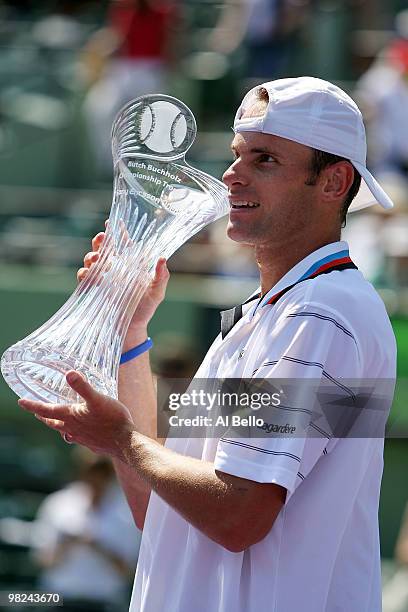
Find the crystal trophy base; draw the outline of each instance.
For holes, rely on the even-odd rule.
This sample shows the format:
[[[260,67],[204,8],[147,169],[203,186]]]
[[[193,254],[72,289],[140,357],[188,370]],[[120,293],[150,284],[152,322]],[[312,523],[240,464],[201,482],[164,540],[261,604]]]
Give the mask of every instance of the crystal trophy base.
[[[98,391],[109,396],[116,397],[116,380],[106,380],[98,370],[91,364],[84,363],[79,359],[75,360],[73,356],[57,353],[51,348],[22,347],[20,350],[17,343],[2,368],[2,373],[6,382],[19,397],[29,397],[52,403],[64,403],[68,401],[77,401],[79,397],[72,391],[71,397],[65,379],[65,374],[70,370],[78,370],[84,373],[89,383]]]

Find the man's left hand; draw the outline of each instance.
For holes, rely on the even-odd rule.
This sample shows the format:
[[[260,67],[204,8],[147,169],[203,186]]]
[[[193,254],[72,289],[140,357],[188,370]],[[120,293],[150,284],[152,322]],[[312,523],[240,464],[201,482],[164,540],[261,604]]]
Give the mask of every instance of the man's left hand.
[[[71,388],[83,398],[84,403],[76,404],[49,404],[41,401],[22,399],[18,402],[21,407],[30,412],[49,427],[57,431],[69,442],[77,443],[89,447],[93,452],[108,454],[121,460],[125,460],[124,451],[130,443],[131,434],[134,429],[130,413],[124,404],[98,392],[86,381],[80,373],[73,370],[66,373],[66,379]]]

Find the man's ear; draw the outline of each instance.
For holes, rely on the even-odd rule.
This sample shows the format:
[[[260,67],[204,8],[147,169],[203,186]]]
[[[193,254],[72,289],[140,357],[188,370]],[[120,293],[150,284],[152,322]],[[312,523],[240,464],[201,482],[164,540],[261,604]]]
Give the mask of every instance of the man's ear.
[[[332,201],[340,199],[344,199],[352,184],[354,179],[354,169],[351,163],[347,161],[341,161],[324,168],[321,174],[322,180],[322,195],[326,201]]]

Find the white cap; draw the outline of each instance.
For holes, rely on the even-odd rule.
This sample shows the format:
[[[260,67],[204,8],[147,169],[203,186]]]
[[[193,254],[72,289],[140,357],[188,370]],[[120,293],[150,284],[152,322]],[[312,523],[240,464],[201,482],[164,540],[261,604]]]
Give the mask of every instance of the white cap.
[[[365,130],[361,112],[356,104],[343,90],[329,82],[313,77],[299,77],[271,81],[255,87],[246,94],[237,112],[234,123],[234,132],[254,131],[279,136],[313,148],[343,157],[350,161],[362,177],[360,190],[349,208],[350,212],[378,203],[385,209],[390,209],[394,204],[366,167],[367,148]],[[256,93],[261,87],[265,88],[270,96],[266,112],[263,116],[242,118],[243,113],[256,101]]]

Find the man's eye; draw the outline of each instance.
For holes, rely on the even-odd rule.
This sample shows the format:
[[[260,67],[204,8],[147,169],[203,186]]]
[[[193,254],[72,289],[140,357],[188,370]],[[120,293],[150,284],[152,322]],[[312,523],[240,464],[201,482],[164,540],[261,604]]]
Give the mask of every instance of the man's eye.
[[[261,156],[260,154],[259,160],[261,163],[264,162],[274,162],[276,161],[274,157],[272,155],[268,154],[262,154]]]

